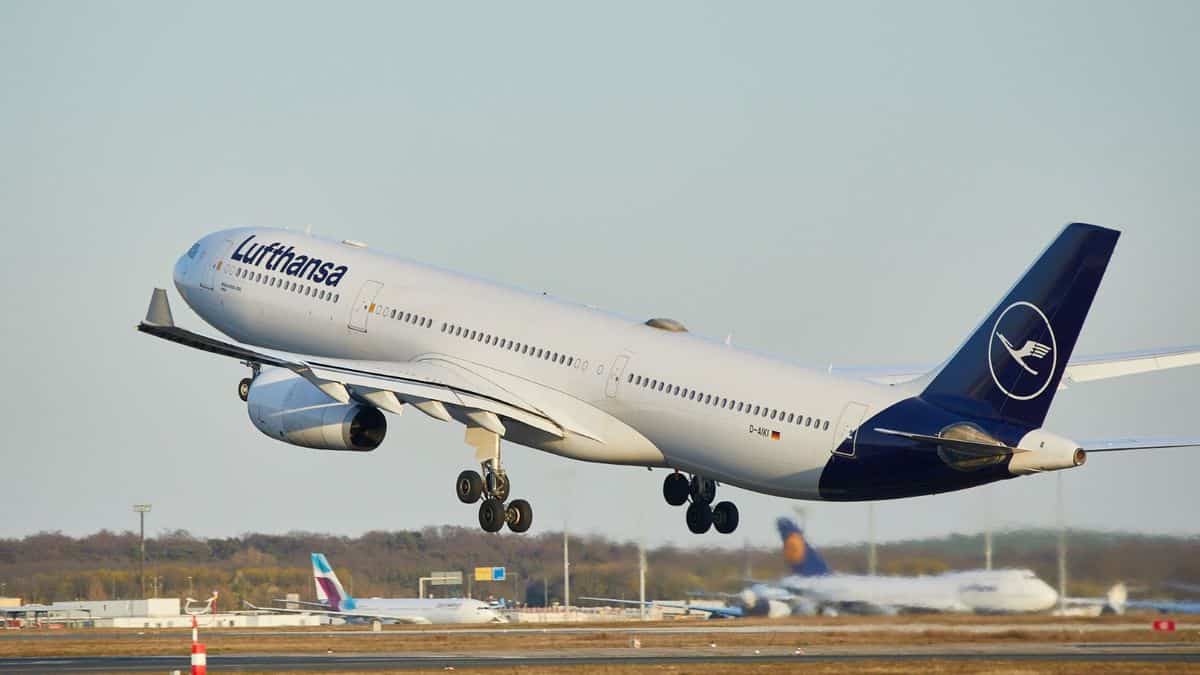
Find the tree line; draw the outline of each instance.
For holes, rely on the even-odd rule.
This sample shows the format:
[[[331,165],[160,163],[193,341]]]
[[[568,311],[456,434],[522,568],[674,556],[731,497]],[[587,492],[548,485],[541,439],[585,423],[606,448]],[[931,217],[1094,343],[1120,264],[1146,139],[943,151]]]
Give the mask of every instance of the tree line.
[[[349,592],[358,597],[415,597],[419,578],[437,570],[463,570],[464,586],[426,587],[435,594],[503,598],[537,607],[563,600],[562,532],[523,536],[495,536],[474,529],[448,526],[405,531],[375,531],[354,537],[315,533],[251,534],[224,538],[198,538],[183,530],[166,531],[146,539],[145,578],[138,575],[139,543],[137,532],[102,531],[78,538],[55,532],[42,532],[21,538],[0,539],[0,595],[20,597],[26,602],[84,599],[126,599],[147,596],[204,598],[217,589],[224,609],[239,609],[243,601],[264,604],[293,592],[310,601],[314,596],[309,553],[325,552]],[[1074,530],[1068,537],[1070,595],[1100,595],[1117,580],[1159,595],[1180,596],[1173,583],[1200,584],[1200,539]],[[779,547],[741,549],[660,547],[648,549],[647,597],[678,599],[699,591],[738,591],[748,579],[768,580],[788,573]],[[595,536],[570,537],[572,596],[638,597],[638,553],[636,544]],[[983,537],[956,535],[943,538],[893,542],[877,546],[880,574],[924,574],[983,566]],[[994,539],[994,566],[1030,568],[1052,585],[1056,584],[1058,533],[1042,529],[998,533]],[[866,572],[865,545],[822,547],[815,543],[833,570],[849,572]],[[503,582],[472,582],[473,567],[505,565],[509,579]]]

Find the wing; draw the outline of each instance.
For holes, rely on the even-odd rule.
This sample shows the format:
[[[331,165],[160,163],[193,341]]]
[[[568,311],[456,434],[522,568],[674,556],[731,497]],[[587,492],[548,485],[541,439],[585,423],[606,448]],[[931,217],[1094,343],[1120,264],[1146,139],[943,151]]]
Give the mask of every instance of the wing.
[[[1059,388],[1065,388],[1071,384],[1196,365],[1200,365],[1200,344],[1180,347],[1079,357],[1072,358],[1066,369]],[[881,384],[894,385],[913,381],[934,370],[935,366],[923,365],[885,366],[872,367],[831,367],[827,370],[831,373]]]
[[[692,604],[654,601],[641,601],[591,597],[581,597],[580,600],[650,607],[655,606],[677,609],[693,610],[724,618],[739,618],[743,616],[744,612],[741,607],[707,606]]]
[[[392,621],[400,623],[419,624],[430,624],[429,619],[418,615],[404,615],[365,611],[361,612],[350,612],[330,610],[310,609],[294,609],[274,607],[260,607],[246,601],[245,606],[251,610],[275,613],[313,614],[337,617],[387,621]]]
[[[572,432],[598,440],[598,434],[584,427],[574,420],[557,420],[536,405],[453,362],[436,359],[405,362],[384,362],[330,358],[262,349],[206,336],[176,326],[172,318],[165,289],[154,289],[146,319],[136,327],[141,332],[199,350],[237,359],[245,363],[287,368],[307,379],[332,398],[344,404],[354,398],[391,412],[400,412],[403,403],[408,403],[430,416],[447,421],[452,419],[482,427],[503,435],[505,421],[518,422],[558,438],[564,437],[564,428],[570,426]]]

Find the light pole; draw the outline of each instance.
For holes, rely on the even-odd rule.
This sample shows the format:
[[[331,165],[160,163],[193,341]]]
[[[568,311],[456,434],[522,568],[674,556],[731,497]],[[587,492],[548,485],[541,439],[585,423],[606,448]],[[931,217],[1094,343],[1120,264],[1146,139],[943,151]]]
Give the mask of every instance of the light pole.
[[[193,597],[194,593],[193,588],[193,580],[192,576],[187,576],[186,579],[188,583],[188,597]]]
[[[151,504],[134,504],[133,511],[139,514],[140,527],[139,542],[139,581],[141,590],[142,598],[145,598],[146,594],[144,571],[145,550],[144,527],[145,514],[151,510]]]

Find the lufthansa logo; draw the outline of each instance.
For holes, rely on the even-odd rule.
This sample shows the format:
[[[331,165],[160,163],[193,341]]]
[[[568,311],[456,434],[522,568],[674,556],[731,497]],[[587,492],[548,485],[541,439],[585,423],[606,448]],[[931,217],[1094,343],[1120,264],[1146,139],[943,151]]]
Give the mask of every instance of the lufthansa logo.
[[[1038,307],[1029,302],[1019,301],[1008,306],[996,320],[991,333],[988,356],[989,371],[996,386],[1007,396],[1016,400],[1030,400],[1042,394],[1050,384],[1057,365],[1057,347],[1054,333],[1046,316]]]
[[[798,532],[794,531],[787,536],[784,542],[784,557],[786,562],[792,565],[798,565],[803,563],[806,557],[806,545],[802,535]]]

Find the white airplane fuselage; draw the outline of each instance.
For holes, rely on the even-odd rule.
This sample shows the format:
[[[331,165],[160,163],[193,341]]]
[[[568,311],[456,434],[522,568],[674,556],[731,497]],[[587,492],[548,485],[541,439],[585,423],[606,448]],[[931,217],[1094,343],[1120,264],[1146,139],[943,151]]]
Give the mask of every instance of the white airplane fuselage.
[[[832,452],[863,420],[914,393],[904,387],[877,385],[807,369],[688,333],[665,330],[577,304],[476,279],[346,243],[334,242],[286,230],[246,228],[218,232],[201,239],[196,250],[178,259],[173,282],[190,307],[214,328],[245,344],[289,352],[380,362],[427,360],[463,367],[518,397],[552,406],[555,418],[571,420],[587,434],[505,436],[507,440],[578,460],[684,470],[759,492],[794,498],[821,499],[820,480]],[[272,254],[289,246],[313,259],[332,261],[347,269],[334,285],[288,274],[283,260],[271,270]],[[273,252],[259,255],[254,247],[279,242]]]
[[[834,606],[869,608],[897,611],[1000,613],[1020,613],[1046,611],[1052,608],[1057,600],[1057,592],[1029,570],[1003,569],[999,570],[966,570],[926,576],[902,577],[844,574],[837,573],[817,576],[788,576],[778,582],[777,587],[817,602]],[[769,594],[769,588],[758,591]]]
[[[429,623],[436,624],[504,623],[504,618],[485,602],[479,600],[463,598],[439,599],[404,598],[365,598],[356,600],[356,611],[364,613],[377,612],[383,615],[402,615],[418,617]]]

